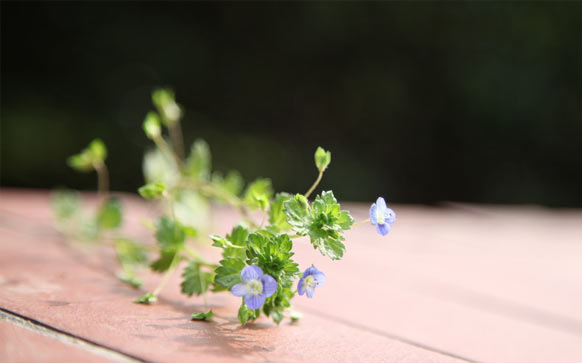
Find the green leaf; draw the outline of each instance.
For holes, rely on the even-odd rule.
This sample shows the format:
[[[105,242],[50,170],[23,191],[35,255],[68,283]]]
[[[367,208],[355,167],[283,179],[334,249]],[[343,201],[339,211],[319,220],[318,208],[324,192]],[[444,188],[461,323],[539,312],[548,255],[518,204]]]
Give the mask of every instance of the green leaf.
[[[241,282],[240,274],[245,265],[244,261],[240,259],[236,258],[228,258],[220,261],[221,266],[218,267],[215,271],[214,283],[216,291],[225,290],[229,289],[236,284]]]
[[[98,224],[101,229],[115,229],[121,226],[122,222],[122,208],[121,201],[117,197],[112,197],[103,203],[98,213],[97,218]]]
[[[157,296],[152,293],[148,293],[134,300],[135,303],[148,304],[149,304],[153,303],[157,301]]]
[[[185,175],[192,176],[198,180],[207,181],[210,179],[211,165],[211,156],[210,149],[206,141],[197,138],[192,145],[190,153],[185,163],[184,167]]]
[[[165,183],[161,181],[157,181],[159,182],[151,183],[147,184],[139,188],[138,191],[141,196],[146,199],[154,199],[161,196],[164,192],[166,188]]]
[[[241,175],[238,171],[234,170],[230,170],[225,177],[219,172],[214,172],[212,176],[212,183],[230,194],[235,196],[239,196],[243,189],[244,185],[244,181]]]
[[[119,279],[121,281],[135,288],[139,288],[143,285],[143,281],[137,277],[133,271],[131,270],[124,271],[126,272],[116,274],[116,275]]]
[[[153,271],[160,272],[164,272],[168,270],[171,266],[174,259],[179,251],[180,250],[174,249],[169,249],[165,250],[160,250],[160,256],[156,261],[152,262],[150,266]]]
[[[185,240],[186,234],[184,230],[180,224],[176,222],[172,219],[167,216],[162,216],[157,219],[156,225],[156,231],[155,235],[158,242],[163,249],[179,248],[183,245]]]
[[[207,312],[193,313],[192,316],[192,320],[203,321],[207,321],[211,319],[214,315],[211,309]]]
[[[173,91],[169,89],[156,89],[152,94],[152,100],[159,112],[162,117],[162,120],[165,125],[170,127],[176,123],[181,117],[183,113],[182,108],[176,103]]]
[[[80,196],[78,192],[68,191],[58,191],[51,194],[51,204],[53,211],[55,217],[58,222],[63,222],[73,218],[80,212],[81,208],[81,200]]]
[[[145,133],[148,138],[153,140],[161,136],[161,123],[158,115],[156,112],[150,111],[146,116],[143,123],[143,128]]]
[[[279,231],[287,231],[291,229],[291,225],[287,222],[287,217],[283,211],[284,207],[284,203],[293,197],[290,194],[282,192],[284,193],[278,193],[275,197],[275,201],[271,205],[269,211],[269,223]]]
[[[343,232],[351,228],[354,221],[348,211],[341,210],[339,205],[332,192],[328,190],[317,197],[311,206],[307,205],[303,196],[298,195],[294,198],[290,199],[285,202],[283,211],[288,218],[288,222],[296,233],[300,235],[309,235],[313,246],[323,254],[334,260],[340,259],[343,255],[345,251]]]
[[[329,151],[325,151],[322,147],[318,147],[315,153],[314,157],[316,166],[320,173],[321,172],[322,172],[327,168],[331,161],[331,152]]]
[[[68,158],[68,165],[77,171],[86,172],[90,171],[95,169],[97,165],[102,164],[105,160],[107,156],[107,150],[102,140],[98,139],[94,139],[86,148],[79,153],[72,156]]]
[[[238,318],[239,322],[243,325],[247,325],[246,324],[251,317],[252,311],[253,310],[248,309],[244,302],[242,302],[240,307],[238,311]]]
[[[146,250],[138,243],[124,238],[120,238],[115,241],[115,245],[117,256],[119,260],[122,265],[137,265],[146,263],[148,260],[148,256]]]
[[[267,210],[269,206],[269,202],[273,195],[273,191],[270,179],[258,179],[252,183],[248,186],[244,196],[244,200],[248,207],[252,210],[260,209],[263,210]]]
[[[300,235],[307,235],[311,221],[310,216],[310,208],[305,197],[302,195],[298,194],[293,198],[286,200],[284,203],[283,213],[287,216],[287,221],[292,227],[295,232]]]
[[[182,275],[184,280],[181,284],[181,288],[183,293],[189,295],[187,296],[192,296],[193,294],[200,295],[204,293],[208,290],[208,286],[212,283],[213,275],[212,273],[205,272],[201,271],[201,266],[195,261],[191,261],[184,271]]]
[[[299,321],[303,316],[302,314],[296,311],[292,311],[290,314],[290,318],[293,323],[295,323]]]

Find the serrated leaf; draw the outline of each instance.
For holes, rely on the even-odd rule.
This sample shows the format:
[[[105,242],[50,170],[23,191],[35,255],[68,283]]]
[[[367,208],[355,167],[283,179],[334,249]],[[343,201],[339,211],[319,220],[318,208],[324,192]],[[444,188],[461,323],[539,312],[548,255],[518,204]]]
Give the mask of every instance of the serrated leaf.
[[[191,261],[184,271],[182,275],[184,279],[181,285],[182,292],[188,295],[188,296],[192,296],[193,294],[200,295],[204,293],[208,290],[208,286],[212,283],[213,274],[207,272],[201,271],[201,266],[195,261]]]
[[[211,309],[207,312],[193,313],[192,316],[192,320],[203,321],[207,321],[211,319],[214,315]]]
[[[97,216],[97,220],[99,228],[104,229],[115,229],[121,226],[122,222],[122,210],[121,201],[117,198],[113,197],[104,202],[99,211]]]

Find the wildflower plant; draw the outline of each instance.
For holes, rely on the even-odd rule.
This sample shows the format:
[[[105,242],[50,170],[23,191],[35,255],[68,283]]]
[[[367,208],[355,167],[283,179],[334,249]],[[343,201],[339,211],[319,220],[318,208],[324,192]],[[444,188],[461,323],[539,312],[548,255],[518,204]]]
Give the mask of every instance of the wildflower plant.
[[[120,199],[108,196],[108,174],[105,162],[107,151],[103,142],[96,138],[85,150],[69,159],[69,166],[82,172],[97,171],[99,194],[97,210],[87,215],[78,192],[58,192],[53,195],[53,206],[58,228],[74,241],[81,239],[115,247],[120,265],[119,279],[137,289],[143,284],[138,276],[139,267],[148,265],[150,269],[163,275],[158,286],[135,299],[136,303],[149,304],[154,303],[172,274],[182,269],[181,291],[186,295],[206,296],[208,292],[216,293],[225,292],[241,300],[237,318],[243,325],[265,314],[278,324],[287,316],[296,321],[301,314],[287,312],[296,293],[313,299],[316,288],[323,287],[327,276],[313,265],[302,271],[294,259],[293,245],[299,239],[308,238],[314,249],[333,260],[340,260],[346,252],[344,232],[356,225],[370,222],[382,236],[387,234],[395,220],[395,213],[386,206],[384,199],[380,198],[371,206],[369,219],[356,224],[347,210],[342,210],[332,191],[323,191],[310,200],[331,162],[331,153],[318,146],[314,156],[318,176],[307,192],[295,194],[275,191],[269,179],[261,178],[245,184],[239,172],[233,170],[224,174],[213,170],[210,149],[207,143],[199,139],[194,141],[188,154],[185,153],[180,121],[184,113],[183,107],[177,103],[171,90],[161,89],[153,91],[152,100],[156,110],[146,114],[142,128],[155,147],[145,154],[143,166],[146,184],[138,189],[139,195],[160,205],[161,215],[153,221],[145,221],[144,225],[151,229],[156,241],[155,246],[137,241],[122,234],[123,208]],[[221,259],[217,262],[207,260],[194,246],[206,239],[211,202],[227,204],[240,214],[241,220],[225,235],[209,234],[211,245],[221,250]],[[192,320],[209,320],[214,315],[212,311],[193,313]],[[263,214],[262,223],[255,220],[257,214]]]

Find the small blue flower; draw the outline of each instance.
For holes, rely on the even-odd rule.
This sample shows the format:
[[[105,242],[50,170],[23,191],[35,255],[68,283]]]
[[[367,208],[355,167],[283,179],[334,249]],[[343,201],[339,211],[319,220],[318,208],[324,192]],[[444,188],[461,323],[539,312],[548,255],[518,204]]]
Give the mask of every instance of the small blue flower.
[[[262,269],[258,266],[252,265],[250,266],[246,266],[241,272],[242,283],[237,284],[232,287],[231,291],[235,296],[244,297],[244,301],[248,308],[253,309],[259,309],[265,302],[266,298],[272,296],[277,289],[277,283],[275,279],[269,275],[263,273]]]
[[[395,214],[393,210],[387,207],[385,200],[381,197],[379,197],[376,202],[371,206],[370,211],[370,220],[372,225],[376,225],[377,232],[383,236],[388,234],[391,228],[395,221]]]
[[[314,266],[313,266],[306,269],[301,279],[299,280],[297,289],[300,296],[301,295],[306,294],[308,298],[312,298],[314,294],[315,288],[324,285],[326,278],[324,273],[320,271]]]

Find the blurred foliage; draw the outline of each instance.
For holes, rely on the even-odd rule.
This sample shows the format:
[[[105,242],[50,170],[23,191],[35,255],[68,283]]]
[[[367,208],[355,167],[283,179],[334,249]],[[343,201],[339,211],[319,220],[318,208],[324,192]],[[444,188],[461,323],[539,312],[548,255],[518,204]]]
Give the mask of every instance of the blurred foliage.
[[[435,202],[443,200],[502,203],[538,203],[555,206],[582,206],[582,59],[579,36],[582,32],[582,3],[508,3],[260,3],[1,3],[1,186],[54,188],[60,186],[93,189],[94,176],[77,174],[62,161],[98,135],[108,146],[112,189],[134,191],[143,184],[140,161],[150,142],[139,130],[150,105],[150,91],[158,86],[171,86],[180,97],[180,105],[173,104],[170,90],[158,96],[167,122],[182,111],[186,146],[199,137],[209,141],[215,170],[239,169],[246,181],[270,174],[276,190],[304,193],[318,172],[304,173],[313,164],[313,149],[321,143],[334,151],[334,167],[326,173],[326,185],[344,199],[373,200],[379,193],[392,202]],[[205,160],[192,161],[193,173],[206,172]],[[159,155],[153,154],[147,162],[153,174]]]

